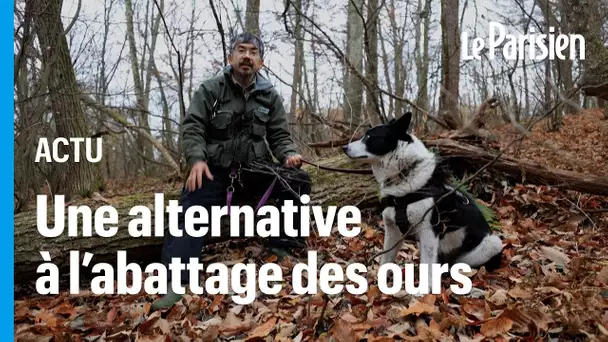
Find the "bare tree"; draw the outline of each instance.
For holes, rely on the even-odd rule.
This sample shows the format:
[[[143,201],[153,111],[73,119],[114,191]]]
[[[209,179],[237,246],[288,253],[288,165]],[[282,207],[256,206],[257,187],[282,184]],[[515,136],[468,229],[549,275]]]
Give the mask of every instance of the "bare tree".
[[[153,20],[149,35],[151,39],[148,52],[147,31],[142,34],[146,37],[143,50],[141,54],[141,63],[140,60],[135,39],[135,32],[133,18],[133,5],[132,0],[125,0],[125,5],[126,21],[131,63],[131,70],[135,91],[136,101],[139,114],[139,125],[146,134],[151,134],[149,119],[149,114],[150,88],[152,79],[154,60],[154,56],[160,24],[160,12],[157,12]],[[141,133],[138,138],[138,148],[141,152],[144,172],[148,173],[147,160],[153,160],[153,154],[152,145],[148,143],[144,136]],[[148,16],[146,12],[145,31],[149,23]],[[162,12],[164,6],[164,1],[160,0],[160,7]],[[147,2],[147,12],[150,11],[151,2]],[[153,14],[155,7],[151,5]],[[148,54],[146,62],[146,54]]]
[[[65,34],[65,30],[61,18],[61,0],[29,0],[31,4],[33,24],[40,44],[43,68],[49,74],[46,83],[57,137],[85,137],[89,136],[84,116],[84,111],[78,98],[79,91]],[[72,162],[55,164],[56,170],[53,190],[55,194],[64,194],[68,202],[74,195],[89,196],[101,186],[101,180],[97,178],[99,175],[97,166],[82,158],[79,162]],[[65,146],[61,145],[62,153],[74,156],[74,148],[70,145]]]
[[[260,0],[247,0],[246,17],[245,23],[246,27],[246,31],[259,36],[260,32],[259,22],[260,6]]]
[[[423,110],[428,110],[429,106],[428,89],[429,57],[429,31],[431,12],[431,0],[418,0],[418,21],[416,24],[416,54],[415,59],[416,63],[417,75],[418,94],[416,98],[416,105]],[[418,121],[423,114],[416,110],[415,115]]]
[[[345,54],[348,58],[356,70],[361,74],[363,67],[363,37],[364,25],[362,13],[363,13],[363,0],[348,0],[347,14],[346,50]],[[343,110],[344,114],[344,120],[350,123],[352,129],[356,129],[360,123],[362,112],[363,84],[359,77],[355,76],[347,66],[344,70],[343,86],[344,90]]]
[[[288,119],[290,121],[295,122],[297,117],[297,106],[298,88],[301,83],[302,73],[303,51],[302,33],[301,26],[301,16],[295,14],[295,25],[293,34],[294,36],[294,45],[295,49],[294,54],[294,63],[292,81],[292,90],[290,107],[290,111]],[[302,11],[302,0],[294,0],[293,4],[298,12]]]
[[[366,98],[367,116],[373,125],[381,124],[380,115],[384,114],[377,111],[376,104],[380,99],[380,94],[377,90],[378,82],[378,32],[379,10],[379,0],[367,0],[367,23],[365,29],[366,73],[367,79],[374,89],[367,89],[366,94]]]
[[[463,123],[459,113],[459,90],[460,68],[460,38],[458,22],[459,6],[459,0],[441,0],[441,16],[442,38],[442,80],[439,106],[440,116],[451,129],[456,129]]]

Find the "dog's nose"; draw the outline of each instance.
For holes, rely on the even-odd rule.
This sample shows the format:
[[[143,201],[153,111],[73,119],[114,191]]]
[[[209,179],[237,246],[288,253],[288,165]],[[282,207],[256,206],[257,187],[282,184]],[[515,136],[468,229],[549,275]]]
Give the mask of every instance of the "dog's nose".
[[[342,148],[344,152],[347,152],[348,148],[348,145],[344,145]]]

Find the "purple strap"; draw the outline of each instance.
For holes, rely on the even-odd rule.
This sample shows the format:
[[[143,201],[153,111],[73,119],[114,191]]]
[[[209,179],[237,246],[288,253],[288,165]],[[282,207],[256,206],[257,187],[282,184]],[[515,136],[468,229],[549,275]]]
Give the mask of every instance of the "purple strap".
[[[260,200],[256,208],[256,213],[266,202],[270,196],[271,193],[276,182],[277,178],[275,177],[273,181],[263,196]]]
[[[228,191],[227,196],[228,215],[230,215],[231,207],[230,208],[232,197],[233,192],[232,191]]]
[[[231,181],[231,185],[228,187],[227,194],[227,199],[228,215],[230,215],[230,209],[232,198],[233,193],[234,189]],[[236,174],[236,167],[233,166],[231,170],[230,177],[232,180],[233,181]]]
[[[256,212],[266,203],[270,196],[275,185],[277,178],[275,177],[273,181],[260,200],[256,208]],[[227,191],[227,197],[228,215],[230,215],[230,208],[234,189],[231,183]],[[236,167],[231,168],[231,176],[235,177],[236,171]]]

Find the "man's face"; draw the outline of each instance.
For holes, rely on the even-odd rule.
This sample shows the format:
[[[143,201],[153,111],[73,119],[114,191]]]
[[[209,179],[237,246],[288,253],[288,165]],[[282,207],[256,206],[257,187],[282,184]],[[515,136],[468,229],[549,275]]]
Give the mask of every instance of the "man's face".
[[[232,66],[234,71],[239,73],[243,76],[248,76],[252,75],[258,71],[263,65],[263,61],[260,55],[258,48],[254,45],[250,43],[241,43],[236,45],[229,57],[229,62]]]

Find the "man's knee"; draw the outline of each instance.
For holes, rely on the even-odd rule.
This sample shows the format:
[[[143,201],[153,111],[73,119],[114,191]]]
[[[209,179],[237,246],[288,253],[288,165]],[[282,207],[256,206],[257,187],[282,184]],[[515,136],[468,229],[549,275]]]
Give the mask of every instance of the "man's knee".
[[[295,183],[299,189],[300,194],[310,194],[312,186],[311,185],[311,180],[310,176],[306,171],[301,169],[297,169],[294,174],[292,180],[293,178],[292,183]]]
[[[222,184],[217,181],[212,181],[207,179],[203,179],[203,185],[195,190],[191,191],[184,188],[182,191],[180,199],[180,203],[184,210],[193,205],[207,207],[207,209],[214,205],[220,205],[224,199],[225,189]]]

